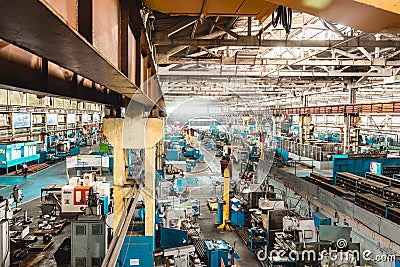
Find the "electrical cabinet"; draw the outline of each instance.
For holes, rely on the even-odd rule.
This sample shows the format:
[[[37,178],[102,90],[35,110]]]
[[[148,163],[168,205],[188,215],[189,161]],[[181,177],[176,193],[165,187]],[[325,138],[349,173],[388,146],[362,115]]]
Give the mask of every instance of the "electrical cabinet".
[[[101,219],[101,216],[80,216],[78,220],[72,222],[71,245],[71,267],[93,267],[100,266],[105,256],[107,247],[107,231],[105,221]]]

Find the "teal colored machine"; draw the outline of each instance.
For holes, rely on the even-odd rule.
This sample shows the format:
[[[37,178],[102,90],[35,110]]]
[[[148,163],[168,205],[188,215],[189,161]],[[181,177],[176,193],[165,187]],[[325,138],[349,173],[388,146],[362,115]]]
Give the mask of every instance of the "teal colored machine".
[[[311,213],[313,220],[314,218],[314,223],[317,228],[319,229],[320,227],[320,225],[331,225],[331,219],[319,212],[315,212]]]
[[[214,241],[207,241],[205,242],[206,246],[206,255],[208,262],[208,267],[220,267],[221,265],[221,260],[223,261],[225,266],[229,266],[234,265],[234,263],[235,259],[239,259],[240,257],[235,251],[228,243],[223,240],[217,240],[219,241],[212,240]]]
[[[153,254],[155,250],[155,240],[153,236],[127,236],[125,239],[120,252],[116,266],[121,267],[137,266],[142,267],[154,266],[154,258]]]
[[[160,227],[159,232],[160,230],[160,246],[161,250],[162,250],[170,248],[174,248],[183,246],[187,245],[187,244],[189,240],[188,232],[187,230],[183,230],[170,228]]]
[[[22,143],[15,142],[6,143],[0,144],[0,168],[5,168],[8,175],[9,168],[15,166],[18,170],[18,165],[35,161],[39,162],[40,155],[37,153],[36,146],[39,142],[20,142]]]
[[[371,163],[376,166],[380,166],[378,171],[384,168],[388,165],[400,165],[400,158],[396,157],[391,157],[391,158],[383,156],[384,157],[375,156],[371,155],[365,155],[361,157],[360,155],[352,156],[354,155],[332,155],[332,171],[334,179],[334,184],[336,184],[336,172],[347,172],[352,173],[359,176],[365,177],[366,173],[371,171]]]

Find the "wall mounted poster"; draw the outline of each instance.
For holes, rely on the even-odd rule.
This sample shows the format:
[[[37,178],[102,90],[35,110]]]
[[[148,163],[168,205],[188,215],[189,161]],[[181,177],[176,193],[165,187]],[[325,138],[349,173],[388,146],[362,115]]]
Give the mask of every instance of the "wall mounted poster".
[[[46,114],[46,125],[50,126],[51,125],[57,125],[58,119],[58,114]]]
[[[98,113],[94,113],[93,116],[93,122],[99,122],[100,121],[100,117]]]
[[[13,120],[14,128],[19,128],[30,127],[31,125],[31,114],[29,113],[13,113]]]
[[[68,124],[72,124],[76,123],[76,118],[75,114],[67,114],[67,122]]]
[[[88,114],[84,113],[82,115],[82,121],[83,123],[87,123],[88,121]]]

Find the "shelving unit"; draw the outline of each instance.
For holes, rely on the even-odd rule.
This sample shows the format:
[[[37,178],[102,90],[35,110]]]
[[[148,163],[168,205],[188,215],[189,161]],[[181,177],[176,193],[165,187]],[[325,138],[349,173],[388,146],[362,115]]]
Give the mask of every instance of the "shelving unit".
[[[387,166],[383,166],[383,175],[388,177],[392,177],[396,174],[400,174],[400,166],[396,165],[385,165]]]
[[[382,217],[386,218],[386,203],[385,203],[379,198],[371,194],[357,194],[355,200],[355,204]]]
[[[366,179],[365,178],[346,172],[338,172],[336,175],[336,185],[337,185],[346,189],[352,192],[356,192],[358,191],[357,186],[358,188],[358,181],[364,179]]]
[[[386,176],[373,173],[368,172],[367,174],[366,172],[366,177],[367,179],[382,183],[386,185],[389,185],[396,188],[400,188],[400,180],[392,178]]]

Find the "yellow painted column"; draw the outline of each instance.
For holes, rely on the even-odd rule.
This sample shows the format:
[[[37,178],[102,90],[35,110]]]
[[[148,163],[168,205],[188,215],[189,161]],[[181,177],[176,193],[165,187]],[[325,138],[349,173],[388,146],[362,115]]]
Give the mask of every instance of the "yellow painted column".
[[[123,211],[125,203],[124,204],[125,199],[129,196],[130,187],[124,188],[124,184],[127,176],[125,165],[126,167],[126,159],[123,146],[123,140],[124,118],[105,118],[103,121],[103,133],[110,145],[113,146],[114,160],[114,168],[113,172],[114,182],[114,189],[113,193],[114,201],[114,229],[115,229],[119,221]]]
[[[264,150],[264,142],[265,141],[261,142],[261,152],[260,159],[263,160],[264,160],[265,155]]]
[[[145,236],[154,236],[155,218],[155,195],[156,163],[156,146],[162,139],[164,131],[163,130],[163,120],[155,118],[149,118],[146,123],[145,140],[145,185],[142,191],[142,196],[145,200],[145,206],[146,210],[145,215]]]
[[[229,220],[230,210],[230,197],[229,193],[230,189],[230,172],[228,166],[224,171],[224,188],[223,199],[224,203],[223,208],[223,222],[219,227],[218,225],[218,229],[222,229],[230,231],[233,230],[232,226],[229,225],[225,223],[225,222]]]

